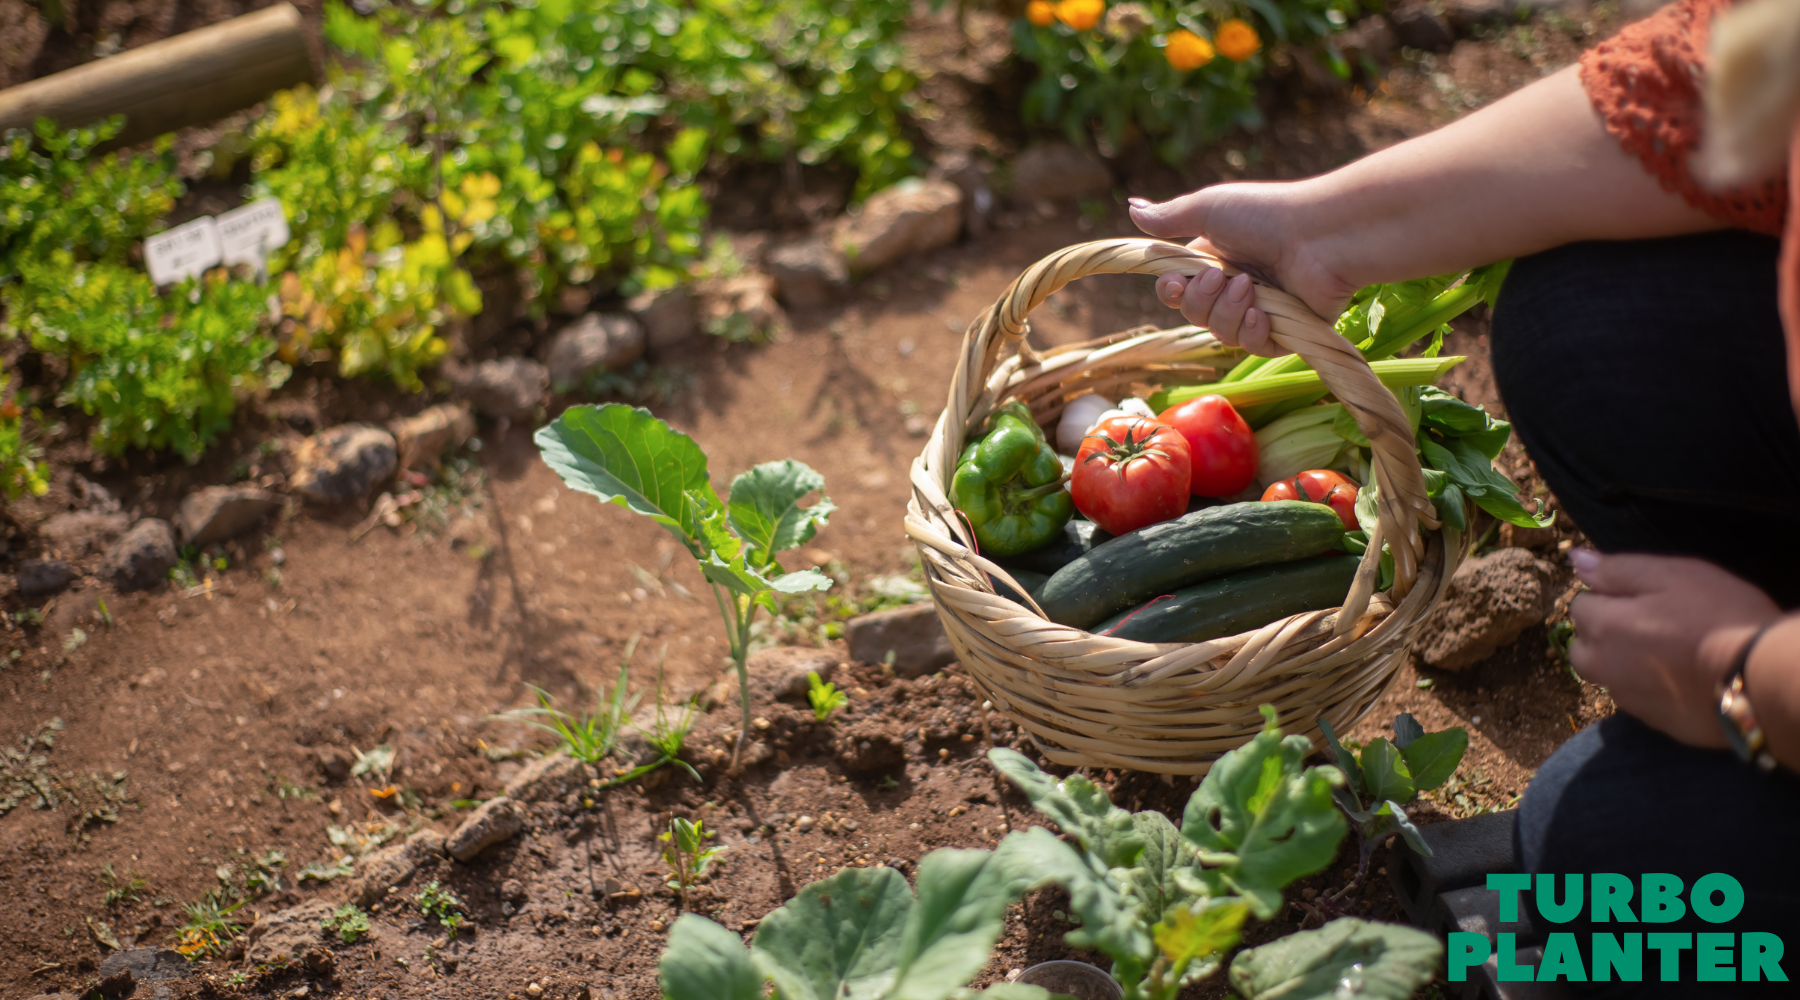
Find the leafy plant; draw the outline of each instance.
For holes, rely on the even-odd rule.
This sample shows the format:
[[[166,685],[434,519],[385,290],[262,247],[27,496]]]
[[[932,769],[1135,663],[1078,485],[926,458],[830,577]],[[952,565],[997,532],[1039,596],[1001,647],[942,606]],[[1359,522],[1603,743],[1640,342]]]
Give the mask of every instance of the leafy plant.
[[[703,781],[694,768],[680,757],[687,735],[691,732],[696,711],[696,704],[691,699],[672,709],[662,701],[661,669],[659,673],[654,721],[647,727],[638,727],[646,742],[657,755],[656,759],[647,764],[639,765],[614,780],[613,784],[628,782],[666,764],[674,764],[685,771],[697,782]]]
[[[1038,987],[999,982],[978,994],[963,986],[988,963],[989,952],[1003,930],[1006,906],[1041,882],[1007,838],[996,851],[943,849],[932,852],[919,861],[916,899],[903,875],[888,867],[850,868],[806,886],[789,902],[760,920],[752,947],[746,950],[738,935],[699,915],[687,914],[675,922],[659,967],[665,1000],[762,1000],[766,983],[773,980],[776,996],[793,1000],[856,997],[865,1000],[970,1000],[977,996],[1006,1000],[1050,1000],[1050,994]]]
[[[847,695],[837,689],[834,684],[822,681],[817,672],[808,672],[808,701],[813,710],[817,721],[823,722],[829,719],[833,712],[847,702]]]
[[[1250,916],[1268,920],[1280,910],[1284,886],[1331,863],[1346,827],[1333,802],[1333,792],[1344,784],[1344,774],[1332,766],[1302,767],[1311,747],[1303,736],[1282,737],[1272,708],[1264,705],[1265,729],[1247,744],[1219,758],[1189,801],[1179,829],[1158,811],[1130,813],[1111,804],[1103,789],[1077,774],[1058,781],[1012,750],[990,750],[989,759],[1074,841],[1072,846],[1039,829],[1013,834],[1032,867],[1068,891],[1080,926],[1066,936],[1072,946],[1099,950],[1113,959],[1112,973],[1129,1000],[1172,1000],[1183,986],[1218,972]],[[1295,936],[1277,953],[1265,946],[1241,952],[1232,962],[1232,984],[1248,996],[1271,995],[1271,967],[1284,971],[1299,965],[1332,977],[1326,990],[1279,993],[1292,998],[1330,995],[1344,975],[1364,976],[1339,959],[1335,943],[1341,929],[1328,936]],[[1427,935],[1407,928],[1368,925],[1381,941],[1408,942],[1431,953],[1430,962],[1397,968],[1390,975],[1413,984],[1401,997],[1429,979],[1440,947]]]
[[[704,876],[714,860],[727,850],[724,846],[707,846],[706,841],[716,836],[716,832],[705,830],[703,822],[693,822],[678,816],[671,819],[669,829],[657,837],[665,846],[662,853],[664,863],[670,866],[673,876],[665,884],[678,892],[684,909],[687,905],[688,890]]]
[[[42,461],[43,449],[27,436],[23,410],[13,398],[0,401],[0,487],[8,500],[16,500],[25,495],[41,496],[48,490],[48,466]],[[11,380],[10,374],[0,371],[0,395],[4,395]],[[35,410],[29,411],[35,422],[42,423],[42,415]]]
[[[1418,792],[1438,788],[1452,777],[1468,746],[1468,732],[1462,726],[1428,734],[1410,713],[1401,713],[1394,720],[1395,741],[1376,736],[1355,755],[1346,748],[1327,719],[1317,720],[1340,769],[1348,776],[1349,781],[1333,790],[1338,805],[1353,822],[1360,844],[1358,873],[1352,887],[1364,878],[1374,849],[1398,833],[1416,851],[1427,856],[1432,853],[1403,808],[1416,799]]]
[[[244,927],[232,917],[250,900],[246,898],[233,898],[226,885],[208,891],[197,901],[182,905],[184,921],[175,928],[175,949],[191,961],[224,953],[238,937]]]
[[[321,920],[321,928],[337,935],[341,942],[348,944],[354,943],[371,930],[371,926],[367,914],[354,904],[345,904]]]
[[[460,897],[435,879],[425,885],[415,897],[415,902],[425,919],[435,921],[446,929],[448,938],[454,940],[459,929],[465,921],[466,907]]]
[[[627,695],[630,661],[638,640],[635,635],[626,649],[617,679],[609,696],[603,684],[596,689],[596,710],[593,714],[576,716],[557,707],[554,698],[542,689],[532,686],[539,707],[509,711],[495,717],[524,722],[555,734],[561,739],[563,749],[576,759],[591,764],[596,764],[606,759],[617,749],[630,713],[639,698]]]
[[[794,460],[762,464],[738,476],[732,483],[728,504],[720,501],[710,482],[706,455],[693,440],[641,408],[608,404],[572,407],[534,436],[544,460],[570,487],[651,518],[680,540],[697,562],[711,587],[726,625],[729,649],[739,677],[743,720],[731,766],[735,771],[750,717],[747,661],[751,632],[759,608],[775,612],[777,595],[828,589],[832,580],[816,570],[784,572],[775,555],[808,542],[835,507],[822,495],[823,476]],[[822,492],[819,501],[807,508],[800,503],[814,491]]]
[[[147,879],[141,874],[128,872],[124,877],[116,873],[110,861],[101,867],[98,880],[105,889],[102,901],[103,905],[109,908],[121,903],[134,903],[140,901],[142,892],[148,885]]]

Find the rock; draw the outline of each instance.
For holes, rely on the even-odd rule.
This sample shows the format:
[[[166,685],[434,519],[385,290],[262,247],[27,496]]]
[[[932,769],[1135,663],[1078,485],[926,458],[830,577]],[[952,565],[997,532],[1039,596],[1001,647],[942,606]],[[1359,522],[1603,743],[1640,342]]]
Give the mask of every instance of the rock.
[[[27,601],[32,601],[58,593],[70,585],[78,576],[77,571],[65,561],[53,558],[24,560],[18,565],[17,582],[20,596]]]
[[[184,498],[175,519],[175,525],[184,544],[204,546],[234,538],[248,531],[281,506],[281,498],[273,493],[247,486],[213,486],[196,490]]]
[[[503,796],[484,802],[447,838],[446,847],[449,854],[458,861],[469,862],[487,848],[512,838],[523,830],[523,818],[513,801]]]
[[[752,653],[747,662],[753,704],[778,700],[806,705],[809,688],[808,672],[817,672],[822,681],[830,681],[841,657],[830,650],[801,647],[772,647]],[[729,668],[711,688],[702,702],[708,707],[740,705],[737,672]]]
[[[1425,51],[1441,53],[1448,52],[1454,47],[1455,37],[1448,21],[1434,10],[1426,0],[1401,0],[1387,11],[1387,17],[1401,45]]]
[[[505,786],[502,795],[517,802],[534,802],[561,799],[573,791],[585,788],[589,780],[597,776],[592,766],[560,751],[527,763]]]
[[[692,292],[686,285],[669,288],[645,291],[627,301],[625,306],[644,328],[646,335],[646,350],[652,357],[699,334],[699,325]]]
[[[502,901],[516,906],[525,901],[527,895],[523,883],[515,878],[510,878],[503,881],[497,892],[498,898]]]
[[[457,385],[458,390],[481,414],[497,419],[510,419],[530,415],[544,402],[550,383],[549,371],[544,365],[523,357],[508,357],[479,363]]]
[[[99,964],[98,976],[104,981],[128,972],[137,986],[132,995],[133,1000],[163,1000],[174,995],[173,983],[194,975],[195,966],[175,950],[153,947],[112,952]],[[146,984],[150,985],[149,991],[141,988]]]
[[[1011,195],[1015,201],[1064,200],[1104,197],[1113,190],[1114,180],[1105,162],[1092,152],[1061,142],[1044,142],[1031,145],[1013,160]]]
[[[618,371],[641,357],[646,347],[646,333],[642,325],[631,315],[623,313],[589,313],[558,331],[544,355],[552,388],[561,393],[585,384],[589,376],[599,371]]]
[[[775,298],[773,280],[764,275],[746,274],[718,282],[707,288],[701,311],[708,332],[733,342],[750,341],[771,335],[785,326],[785,315]]]
[[[390,888],[404,884],[422,864],[441,851],[446,838],[440,833],[428,829],[419,831],[402,843],[390,845],[363,857],[356,864],[356,877],[348,883],[348,894],[351,901],[366,909],[386,897]]]
[[[781,247],[768,254],[767,265],[775,284],[777,297],[789,308],[813,308],[829,304],[847,288],[849,280],[847,263],[843,255],[820,239],[815,238]]]
[[[121,969],[109,976],[101,977],[92,989],[102,997],[111,999],[128,996],[134,992],[136,985],[135,975],[127,968]]]
[[[91,553],[100,551],[129,528],[132,522],[127,514],[114,512],[83,511],[54,515],[38,526],[38,534],[61,557],[67,559],[79,559]]]
[[[351,753],[341,748],[332,746],[321,746],[314,753],[320,771],[326,779],[336,783],[347,780],[354,765],[354,759]]]
[[[857,213],[843,217],[834,228],[830,242],[847,259],[851,271],[862,275],[882,268],[910,254],[929,251],[955,242],[962,228],[962,191],[951,181],[910,178],[872,195]]]
[[[833,756],[846,772],[856,774],[897,770],[905,765],[905,747],[900,739],[886,731],[881,724],[871,721],[860,721],[841,728],[832,746]]]
[[[100,568],[101,575],[110,578],[119,591],[125,592],[151,588],[167,579],[168,571],[178,563],[178,556],[174,534],[168,522],[153,518],[146,518],[139,521],[107,550]]]
[[[476,427],[467,402],[437,404],[415,415],[390,422],[388,428],[394,437],[397,453],[397,472],[434,466],[446,450],[459,447],[475,434]]]
[[[851,658],[873,664],[884,663],[891,650],[895,674],[905,678],[915,678],[941,669],[957,658],[932,603],[924,602],[892,610],[865,615],[852,619],[845,626]]]
[[[1459,565],[1444,600],[1425,623],[1417,651],[1423,663],[1440,670],[1457,671],[1480,662],[1533,626],[1541,624],[1555,597],[1551,584],[1553,568],[1523,548],[1504,548]]]
[[[245,954],[245,961],[251,965],[266,964],[286,959],[298,959],[325,940],[322,921],[336,909],[338,904],[327,898],[315,898],[263,917],[252,925],[248,934],[250,942]]]
[[[354,423],[335,426],[302,440],[293,453],[294,472],[290,479],[292,488],[307,500],[325,504],[343,504],[359,500],[392,475],[397,465],[397,451],[394,437],[383,429],[366,424]]]

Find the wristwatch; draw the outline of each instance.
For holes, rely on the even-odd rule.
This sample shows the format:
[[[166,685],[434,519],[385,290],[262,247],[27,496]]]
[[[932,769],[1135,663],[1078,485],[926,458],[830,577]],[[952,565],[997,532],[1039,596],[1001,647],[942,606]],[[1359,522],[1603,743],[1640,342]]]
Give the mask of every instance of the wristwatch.
[[[1724,678],[1718,705],[1718,714],[1721,728],[1730,746],[1740,759],[1747,763],[1753,763],[1760,771],[1772,771],[1777,765],[1775,758],[1766,750],[1764,734],[1756,718],[1746,690],[1743,675],[1751,652],[1768,629],[1783,619],[1776,619],[1760,626],[1744,645]]]

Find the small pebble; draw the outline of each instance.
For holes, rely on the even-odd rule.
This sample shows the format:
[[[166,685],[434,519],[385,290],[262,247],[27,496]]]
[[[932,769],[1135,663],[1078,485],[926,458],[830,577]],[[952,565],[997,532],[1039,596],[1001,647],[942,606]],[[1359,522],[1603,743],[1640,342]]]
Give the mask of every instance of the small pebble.
[[[664,931],[665,925],[663,921],[659,919],[652,919],[650,922],[650,928],[654,931]]]
[[[1478,714],[1470,718],[1471,723],[1476,724],[1480,724],[1481,718]]]
[[[1008,970],[1006,977],[1006,981],[1011,982],[1016,981],[1023,972],[1022,968],[1013,968]]]
[[[938,755],[941,760],[948,760],[951,755],[948,748],[939,748]]]
[[[544,991],[542,987],[537,982],[530,982],[526,988],[526,992],[530,997],[535,998],[540,997]]]
[[[768,730],[772,724],[770,720],[764,717],[757,717],[752,720],[752,726],[758,730]]]
[[[810,816],[801,816],[796,822],[795,826],[798,831],[803,832],[809,831],[815,824],[815,819]]]

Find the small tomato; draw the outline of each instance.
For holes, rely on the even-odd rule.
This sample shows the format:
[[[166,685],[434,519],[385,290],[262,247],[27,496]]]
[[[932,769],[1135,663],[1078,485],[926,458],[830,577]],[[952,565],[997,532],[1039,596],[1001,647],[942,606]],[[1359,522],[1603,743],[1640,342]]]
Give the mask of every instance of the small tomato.
[[[1102,422],[1083,440],[1071,479],[1071,492],[1076,508],[1108,533],[1118,535],[1182,515],[1186,510],[1191,473],[1189,449],[1185,438],[1173,426],[1138,416],[1118,416]]]
[[[1177,29],[1168,35],[1165,50],[1165,56],[1170,65],[1179,72],[1187,72],[1205,65],[1215,57],[1214,45],[1206,39],[1186,29]]]
[[[1259,463],[1255,434],[1227,399],[1217,395],[1206,395],[1172,406],[1161,413],[1157,419],[1176,428],[1189,444],[1191,464],[1190,493],[1213,498],[1231,496],[1251,486]]]
[[[1233,18],[1221,23],[1215,32],[1215,42],[1218,52],[1234,62],[1242,62],[1250,58],[1258,52],[1262,46],[1261,40],[1253,26],[1241,19]]]
[[[1070,27],[1078,31],[1090,30],[1099,22],[1105,10],[1104,0],[1061,0],[1056,5],[1055,14],[1057,18]]]
[[[1354,509],[1359,490],[1356,484],[1340,473],[1330,470],[1308,470],[1288,479],[1269,484],[1261,497],[1261,501],[1288,500],[1303,500],[1327,504],[1337,513],[1347,530],[1356,530],[1359,526]]]
[[[1032,24],[1039,27],[1048,27],[1057,19],[1056,5],[1048,0],[1030,0],[1026,8],[1026,18]]]

